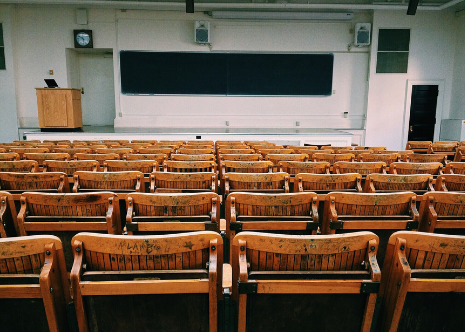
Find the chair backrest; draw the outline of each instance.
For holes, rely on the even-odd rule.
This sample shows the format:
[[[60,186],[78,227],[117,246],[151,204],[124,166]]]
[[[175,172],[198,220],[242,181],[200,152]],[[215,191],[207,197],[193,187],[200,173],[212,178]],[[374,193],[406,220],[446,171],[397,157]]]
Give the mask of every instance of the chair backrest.
[[[276,167],[280,161],[296,161],[305,162],[309,160],[309,158],[308,154],[268,154],[265,156],[265,160],[268,160],[272,162]]]
[[[68,324],[66,306],[71,300],[66,270],[64,262],[62,243],[56,236],[34,236],[0,239],[0,280],[1,288],[0,297],[2,305],[2,330],[9,331],[68,331]]]
[[[12,152],[17,153],[20,155],[20,159],[24,159],[23,158],[24,153],[49,153],[50,151],[50,149],[46,148],[30,148],[16,147],[14,148],[10,148],[9,151]]]
[[[39,166],[42,166],[45,160],[63,160],[61,161],[70,160],[71,156],[67,153],[24,153],[23,155],[23,159],[26,160],[34,160],[38,162]]]
[[[0,153],[0,161],[19,161],[20,159],[20,155],[17,153],[11,152],[9,153]]]
[[[188,330],[217,332],[218,316],[218,302],[222,297],[223,242],[221,237],[218,233],[204,231],[191,233],[136,237],[130,236],[116,236],[86,233],[77,234],[73,239],[74,264],[71,274],[71,280],[79,330],[86,331],[93,329],[120,331],[123,326],[139,331],[156,329],[165,331],[186,330],[185,317],[189,316]]]
[[[324,194],[333,191],[342,191],[361,192],[363,191],[361,185],[362,176],[357,173],[333,174],[316,174],[300,173],[295,176],[294,183],[294,192],[301,192],[310,191]]]
[[[173,161],[169,160],[163,162],[163,170],[166,172],[210,172],[217,173],[217,164],[212,161]]]
[[[69,176],[71,176],[77,171],[91,171],[95,172],[100,171],[100,165],[98,161],[94,160],[75,160],[71,161],[51,160],[46,160],[43,164],[43,172],[61,172],[65,173]]]
[[[237,235],[232,242],[232,255],[233,295],[237,303],[238,323],[238,331],[252,331],[256,332],[273,331],[305,331],[311,329],[330,331],[369,331],[373,320],[377,291],[363,292],[362,288],[377,288],[381,279],[381,274],[376,257],[378,246],[378,236],[369,232],[362,232],[341,236],[327,236],[317,235],[297,236],[278,234],[264,234],[252,232],[244,232]]]
[[[447,163],[444,172],[446,174],[465,174],[465,162],[451,162]]]
[[[440,191],[464,191],[465,189],[465,174],[442,174],[444,175],[439,175],[436,180],[435,186],[435,190]]]
[[[406,159],[403,160],[405,161],[415,163],[437,162],[441,162],[444,166],[447,162],[447,154],[443,154],[439,153],[435,154],[425,154],[413,153],[415,154],[410,154],[406,155]]]
[[[374,173],[381,173],[386,174],[386,164],[384,161],[364,162],[346,162],[340,161],[342,162],[335,162],[333,166],[333,173],[337,174],[348,173],[357,173],[363,175]]]
[[[144,173],[150,173],[155,172],[159,170],[159,165],[156,161],[150,160],[108,160],[104,162],[104,171],[107,172],[131,171],[138,171]]]
[[[351,153],[343,154],[338,154],[318,153],[314,153],[312,157],[314,162],[319,161],[326,161],[332,164],[333,164],[338,161],[354,161],[355,157],[355,155]]]
[[[227,160],[232,161],[262,161],[263,159],[262,155],[253,153],[251,154],[220,154],[218,155],[218,159],[219,163],[220,163]]]
[[[4,172],[0,172],[0,188],[13,194],[17,194],[26,191],[34,191],[51,192],[66,193],[70,191],[68,177],[65,173],[59,172],[24,173]]]
[[[172,154],[171,156],[171,160],[176,161],[215,161],[215,155],[211,154]]]
[[[465,160],[465,146],[461,145],[459,146],[458,146],[455,153],[453,161],[454,160],[456,162],[461,162],[464,158]]]
[[[75,153],[74,158],[76,160],[94,160],[98,161],[101,167],[103,167],[103,163],[107,160],[120,160],[120,155],[116,153],[100,154]]]
[[[99,154],[106,154],[115,153],[119,155],[119,159],[122,159],[124,154],[133,153],[133,149],[131,148],[98,148],[100,149],[96,149],[96,153]]]
[[[241,173],[271,173],[273,170],[273,163],[270,161],[235,161],[223,160],[221,162],[220,179],[226,173],[230,173],[234,172]]]
[[[416,152],[421,152],[426,153],[432,143],[432,141],[408,141],[406,146],[406,150],[412,150]]]
[[[290,149],[294,150],[295,153],[308,153],[305,151],[309,150],[313,150],[311,151],[318,150],[318,146],[287,146],[288,149]]]
[[[145,192],[145,188],[144,173],[137,171],[105,172],[76,171],[73,176],[74,180],[73,192],[75,193],[83,191],[91,191],[108,190],[120,193],[137,191],[135,192]]]
[[[428,153],[438,153],[445,152],[453,155],[459,145],[459,141],[437,141],[435,142],[434,142],[429,146]]]
[[[423,194],[429,191],[434,191],[433,184],[433,176],[429,174],[410,174],[406,175],[400,174],[369,174],[366,179],[364,191],[368,193],[381,192],[388,192],[411,191],[417,194]]]
[[[211,192],[218,193],[218,178],[216,174],[211,172],[192,172],[188,173],[172,172],[153,172],[150,176],[150,193],[159,192],[177,192],[181,193],[196,192]]]
[[[152,147],[147,147],[139,149],[138,152],[140,154],[165,154],[168,156],[168,160],[173,152],[174,153],[176,148],[160,148],[156,146]]]
[[[354,155],[356,160],[357,160],[358,156],[362,154],[368,154],[375,153],[375,151],[373,150],[345,150],[341,149],[336,151],[336,154],[345,154],[349,153]]]
[[[54,148],[51,150],[55,153],[67,153],[71,156],[73,157],[75,153],[92,153],[92,149],[88,147],[82,146],[84,147],[65,148]]]
[[[385,162],[388,167],[391,163],[399,161],[400,155],[401,154],[395,153],[384,154],[380,153],[372,153],[368,154],[362,154],[358,155],[357,160],[361,162],[371,162],[380,161]]]
[[[409,162],[395,162],[390,165],[389,173],[394,174],[426,174],[437,175],[443,173],[443,167],[442,163],[438,162],[417,163]]]
[[[383,273],[380,294],[382,300],[378,331],[461,331],[465,323],[462,306],[464,297],[463,276],[465,249],[465,237],[402,231],[394,233],[390,238],[387,248],[385,261],[382,269]]]
[[[194,149],[184,148],[182,147],[177,150],[177,153],[182,154],[188,154],[192,155],[197,154],[212,154],[214,153],[214,149],[212,148],[200,148]]]
[[[339,150],[353,150],[353,147],[351,146],[334,146],[328,145],[326,146],[322,146],[321,145],[320,150],[333,150],[335,152]]]
[[[39,165],[37,161],[33,160],[26,160],[10,161],[6,161],[0,160],[0,172],[7,172],[28,173],[32,173],[39,172]]]
[[[264,148],[260,148],[255,150],[265,158],[267,154],[290,154],[294,153],[294,150],[291,149],[277,148],[268,149]]]
[[[231,193],[239,191],[244,192],[267,193],[289,193],[289,183],[290,179],[289,174],[282,172],[276,173],[226,173],[223,175],[224,185],[224,195],[225,197]]]
[[[422,198],[419,211],[421,220],[419,230],[425,232],[434,232],[465,235],[465,193],[449,192],[440,192],[436,191],[425,194]]]
[[[380,151],[386,150],[388,149],[384,146],[377,146],[373,147],[365,146],[356,146],[355,145],[354,150],[371,150],[375,152]]]
[[[13,195],[9,193],[4,191],[0,191],[0,238],[10,237],[19,235],[17,227],[17,216],[16,209],[13,197]]]
[[[289,161],[279,161],[278,165],[280,172],[285,172],[291,175],[294,175],[300,173],[327,174],[331,173],[330,172],[330,162],[311,162]]]
[[[217,154],[253,154],[254,152],[254,150],[247,148],[243,147],[245,148],[228,149],[230,148],[221,148],[217,149]]]
[[[152,160],[156,161],[159,165],[162,165],[165,160],[168,160],[168,155],[166,154],[127,154],[123,155],[123,160]]]
[[[221,197],[215,193],[170,193],[158,194],[130,193],[126,198],[127,213],[126,218],[126,227],[129,235],[140,234],[146,232],[166,232],[195,231],[207,230],[219,232],[220,207]]]

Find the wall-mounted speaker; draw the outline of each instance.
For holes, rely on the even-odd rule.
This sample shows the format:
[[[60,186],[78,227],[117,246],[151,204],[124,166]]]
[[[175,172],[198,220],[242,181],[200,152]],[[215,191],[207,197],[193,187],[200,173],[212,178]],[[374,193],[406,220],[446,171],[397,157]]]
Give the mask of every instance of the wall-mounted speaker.
[[[201,44],[209,44],[210,42],[210,22],[206,21],[195,21],[194,38],[195,42]]]
[[[370,44],[371,27],[371,23],[357,23],[355,26],[354,41],[354,45],[358,47],[371,45]]]

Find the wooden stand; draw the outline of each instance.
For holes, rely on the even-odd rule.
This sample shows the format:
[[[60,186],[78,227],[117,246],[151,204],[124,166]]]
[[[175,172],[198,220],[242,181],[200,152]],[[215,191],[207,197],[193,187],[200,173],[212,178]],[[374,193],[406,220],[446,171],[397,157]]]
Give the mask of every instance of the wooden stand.
[[[42,129],[50,130],[62,128],[71,129],[75,129],[82,128],[81,99],[81,93],[79,89],[53,88],[37,88],[36,91],[37,95],[39,126]]]

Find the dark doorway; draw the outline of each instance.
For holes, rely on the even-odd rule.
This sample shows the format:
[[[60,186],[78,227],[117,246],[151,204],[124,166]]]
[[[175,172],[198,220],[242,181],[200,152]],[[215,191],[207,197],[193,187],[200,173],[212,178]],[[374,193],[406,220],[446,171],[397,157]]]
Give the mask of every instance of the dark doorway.
[[[436,112],[438,92],[438,85],[413,85],[412,89],[410,113],[409,128],[408,141],[434,141],[434,130],[436,122]]]

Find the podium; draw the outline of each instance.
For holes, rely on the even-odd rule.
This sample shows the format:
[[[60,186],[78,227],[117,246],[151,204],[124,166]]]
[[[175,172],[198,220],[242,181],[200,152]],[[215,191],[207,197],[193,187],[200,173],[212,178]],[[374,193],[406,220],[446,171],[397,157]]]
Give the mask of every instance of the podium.
[[[38,107],[39,128],[43,131],[53,131],[53,129],[69,129],[69,130],[82,128],[81,97],[81,92],[79,89],[57,88],[37,88],[36,90]]]

